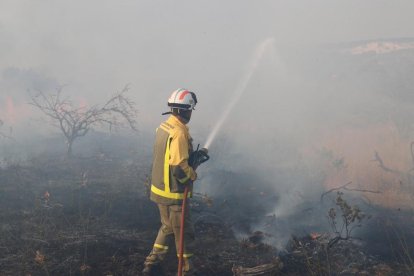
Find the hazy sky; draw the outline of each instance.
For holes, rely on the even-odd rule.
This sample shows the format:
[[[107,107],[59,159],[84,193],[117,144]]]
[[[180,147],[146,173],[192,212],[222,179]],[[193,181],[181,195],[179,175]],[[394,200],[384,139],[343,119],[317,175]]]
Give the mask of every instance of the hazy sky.
[[[162,119],[157,115],[165,109],[166,100],[171,91],[179,87],[185,87],[196,91],[200,102],[197,112],[199,123],[210,124],[216,121],[218,115],[226,105],[245,72],[247,64],[257,45],[268,37],[274,37],[279,63],[272,68],[264,66],[259,74],[255,74],[251,83],[261,85],[262,100],[270,103],[292,94],[293,89],[280,84],[282,81],[299,86],[302,81],[299,77],[283,70],[291,64],[284,54],[292,49],[315,45],[382,38],[414,37],[414,1],[354,0],[335,1],[331,0],[271,1],[259,0],[197,1],[193,0],[161,1],[154,0],[140,1],[91,0],[87,1],[29,0],[0,0],[0,97],[6,94],[18,98],[18,94],[25,94],[27,89],[37,88],[47,90],[58,84],[68,84],[64,91],[75,97],[82,97],[94,103],[104,98],[127,83],[131,83],[131,93],[138,104],[141,122],[153,124]],[[254,93],[261,90],[251,85],[244,101],[247,109],[254,101],[258,107]],[[270,88],[274,88],[275,75],[281,79],[278,88],[286,88],[286,93],[273,94]],[[304,94],[291,96],[291,101],[308,97]],[[289,55],[294,56],[294,49]]]
[[[69,90],[78,91],[89,96],[107,94],[122,87],[126,83],[131,83],[136,98],[152,107],[161,108],[171,90],[183,86],[200,92],[199,100],[211,103],[215,97],[234,88],[243,71],[243,67],[255,46],[267,37],[274,37],[278,45],[301,45],[396,37],[414,37],[413,1],[357,0],[334,1],[330,0],[272,1],[257,0],[199,1],[190,0],[184,1],[130,0],[116,1],[102,0],[74,1],[41,0],[0,0],[0,71],[12,67],[24,70],[30,70],[63,84],[70,84]]]

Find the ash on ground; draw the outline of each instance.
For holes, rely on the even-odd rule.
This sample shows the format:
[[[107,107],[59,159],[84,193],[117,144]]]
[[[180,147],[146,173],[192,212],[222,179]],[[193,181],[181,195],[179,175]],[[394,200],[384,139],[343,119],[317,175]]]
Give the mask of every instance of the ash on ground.
[[[99,156],[95,158],[66,160],[34,159],[21,165],[9,164],[0,169],[0,222],[0,275],[139,275],[143,267],[143,262],[151,247],[160,224],[157,208],[147,197],[145,184],[149,167],[141,160],[127,160]],[[197,250],[194,260],[199,275],[413,275],[414,265],[412,256],[413,216],[402,211],[380,210],[370,221],[365,232],[360,231],[361,237],[338,241],[332,246],[328,246],[336,234],[323,232],[308,232],[291,237],[284,248],[277,248],[270,242],[275,236],[272,229],[278,229],[278,219],[267,214],[268,208],[278,198],[271,195],[267,201],[262,200],[264,193],[257,193],[244,189],[238,189],[222,198],[211,198],[207,195],[196,195],[191,204],[197,239]],[[158,275],[176,275],[177,257],[171,251],[164,263],[158,270]],[[254,228],[261,221],[267,221],[270,226],[264,230]]]

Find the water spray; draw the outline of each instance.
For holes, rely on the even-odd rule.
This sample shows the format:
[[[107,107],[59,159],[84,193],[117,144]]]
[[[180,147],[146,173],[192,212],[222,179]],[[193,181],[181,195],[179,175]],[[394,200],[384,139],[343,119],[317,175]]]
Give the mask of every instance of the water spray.
[[[208,137],[204,148],[208,149],[213,141],[230,113],[245,91],[247,86],[248,85],[262,58],[267,49],[274,49],[274,38],[268,38],[261,42],[258,46],[255,51],[249,64],[248,69],[244,77],[239,84],[231,97],[232,99],[228,106],[224,111],[212,131]]]
[[[268,38],[258,45],[250,63],[249,69],[232,96],[232,100],[219,119],[210,135],[208,136],[206,144],[204,148],[199,149],[200,144],[195,151],[190,155],[188,163],[195,171],[199,165],[209,160],[208,149],[228,116],[245,91],[248,84],[249,84],[250,80],[257,68],[264,54],[268,48],[273,49],[269,47],[274,45],[274,38]],[[189,186],[186,186],[184,192],[182,204],[181,222],[180,231],[179,253],[178,276],[183,275],[184,249],[184,221],[186,208],[186,204]]]

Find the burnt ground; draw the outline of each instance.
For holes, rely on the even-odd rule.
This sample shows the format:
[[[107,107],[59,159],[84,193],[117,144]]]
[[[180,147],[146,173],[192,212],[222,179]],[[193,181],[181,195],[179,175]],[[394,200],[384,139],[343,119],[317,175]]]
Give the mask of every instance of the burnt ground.
[[[7,164],[0,171],[0,275],[140,275],[145,257],[151,248],[159,226],[159,217],[155,204],[149,201],[145,185],[148,163],[135,159],[110,158],[102,155],[96,158],[67,160],[39,157],[21,164]],[[281,225],[274,216],[266,216],[277,198],[268,191],[255,193],[246,187],[239,187],[221,198],[210,198],[205,195],[197,195],[192,201],[192,211],[197,237],[197,250],[194,262],[199,271],[199,275],[234,275],[260,275],[414,275],[413,249],[414,219],[412,213],[395,210],[383,210],[377,207],[369,206],[372,217],[366,224],[365,230],[359,232],[359,238],[341,241],[329,248],[328,244],[333,236],[328,232],[311,234],[310,229],[322,230],[312,225],[300,235],[293,235],[285,249],[278,249],[267,243],[272,237],[272,233]],[[171,251],[166,261],[156,275],[175,275],[177,259]],[[278,267],[265,274],[252,273],[248,274],[243,268],[276,263]],[[257,225],[260,221],[265,221],[266,231],[258,231],[251,225]],[[228,183],[237,178],[235,174],[227,173]],[[240,232],[245,233],[244,238],[240,238]],[[263,200],[265,193],[267,200]]]

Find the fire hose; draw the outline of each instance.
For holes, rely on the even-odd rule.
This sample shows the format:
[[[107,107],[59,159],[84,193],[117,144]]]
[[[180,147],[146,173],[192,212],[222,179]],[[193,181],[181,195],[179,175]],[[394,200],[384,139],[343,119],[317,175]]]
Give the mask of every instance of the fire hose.
[[[189,187],[187,184],[185,187],[183,199],[182,204],[181,219],[180,232],[179,255],[178,272],[178,276],[182,276],[183,270],[184,245],[185,215],[187,199]],[[197,150],[192,153],[189,158],[188,163],[193,169],[195,171],[199,165],[209,160],[208,150],[205,148],[200,149],[198,144]]]

